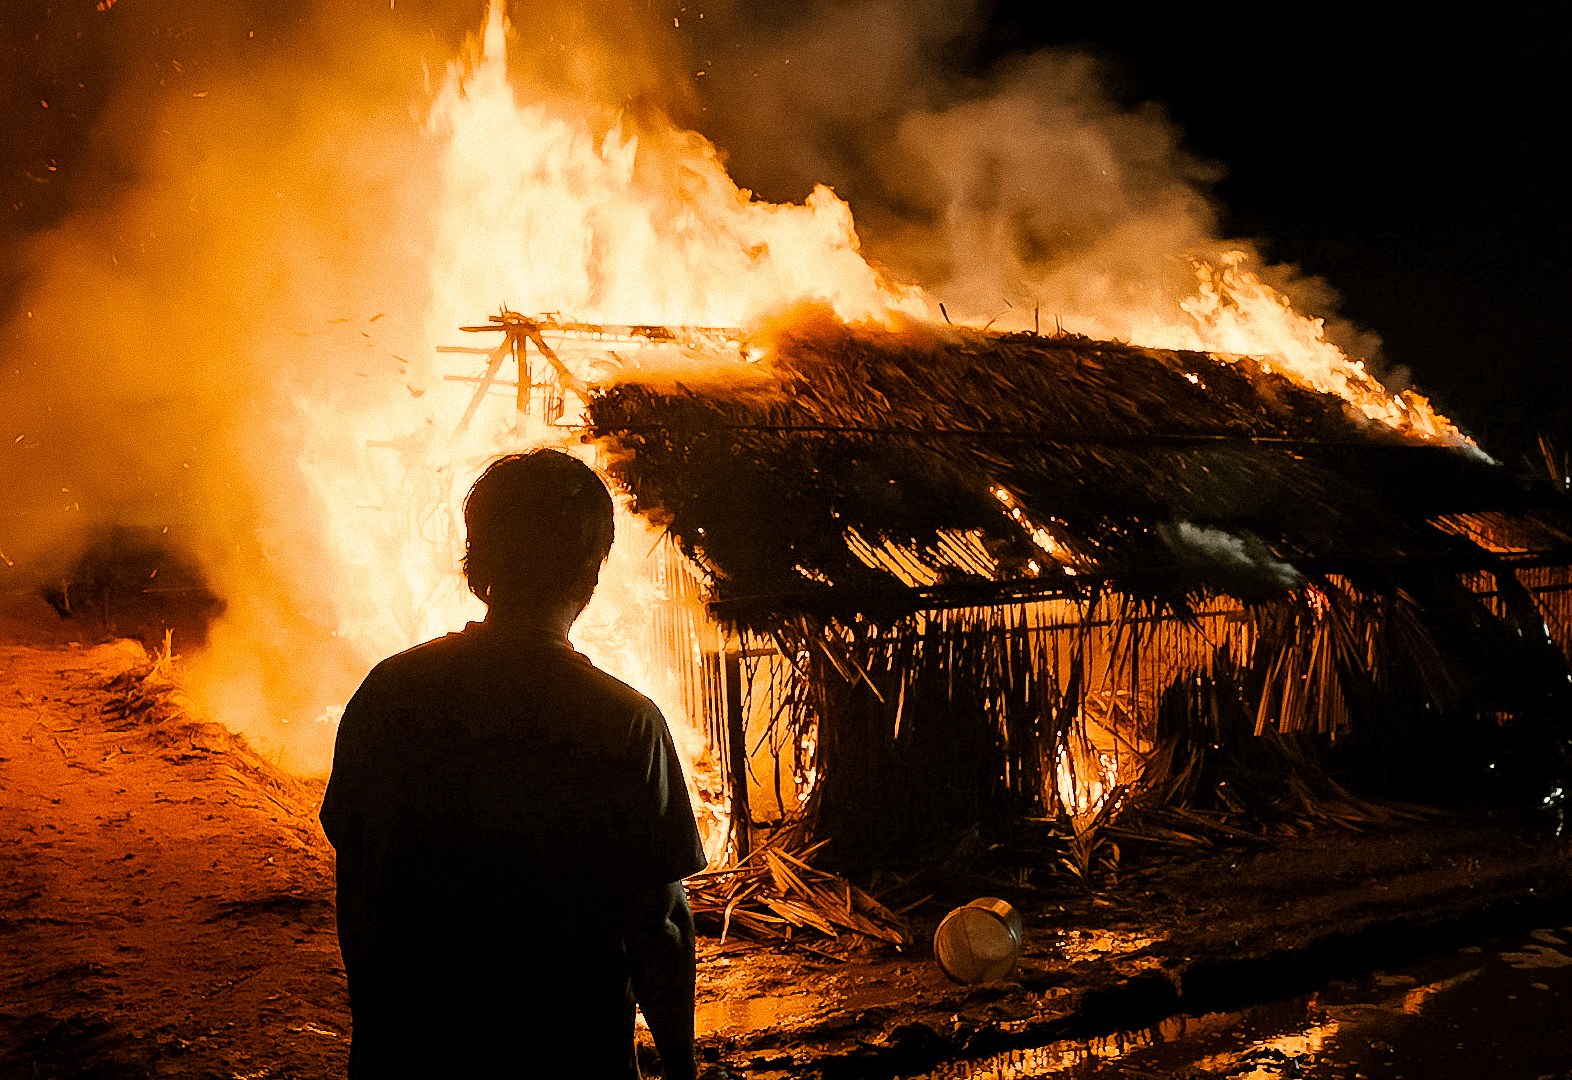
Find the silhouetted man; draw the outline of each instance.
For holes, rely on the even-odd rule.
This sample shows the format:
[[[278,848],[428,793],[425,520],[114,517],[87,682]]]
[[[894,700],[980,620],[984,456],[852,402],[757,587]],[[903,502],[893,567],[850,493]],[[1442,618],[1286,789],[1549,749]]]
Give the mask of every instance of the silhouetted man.
[[[391,658],[374,668],[344,711],[321,821],[338,854],[338,926],[354,1016],[350,1077],[638,1077],[632,1048],[635,996],[650,1026],[668,1079],[693,1077],[693,928],[681,880],[706,864],[669,732],[658,709],[642,695],[595,668],[569,645],[566,634],[591,597],[614,534],[610,495],[595,472],[562,452],[537,451],[498,459],[475,483],[464,506],[468,537],[464,568],[471,589],[489,605],[486,620]]]

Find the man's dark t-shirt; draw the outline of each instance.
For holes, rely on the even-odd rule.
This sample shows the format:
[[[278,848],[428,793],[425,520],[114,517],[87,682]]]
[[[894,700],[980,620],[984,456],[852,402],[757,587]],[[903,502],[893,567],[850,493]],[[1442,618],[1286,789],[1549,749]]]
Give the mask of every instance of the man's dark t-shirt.
[[[547,1075],[556,1067],[569,1076],[631,1076],[633,1006],[619,924],[625,895],[678,881],[706,865],[669,732],[656,706],[547,632],[473,623],[466,628],[393,657],[374,668],[345,709],[320,820],[338,853],[338,919],[353,1008],[352,1075]]]

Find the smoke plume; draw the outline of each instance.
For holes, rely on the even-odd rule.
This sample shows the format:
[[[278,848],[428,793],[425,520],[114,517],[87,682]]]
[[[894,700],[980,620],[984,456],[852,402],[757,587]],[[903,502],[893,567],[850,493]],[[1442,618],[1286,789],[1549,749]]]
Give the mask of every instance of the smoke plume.
[[[229,610],[209,645],[226,658],[225,692],[206,703],[240,728],[307,719],[345,696],[365,667],[336,644],[317,533],[293,413],[301,396],[328,393],[349,402],[372,394],[418,331],[424,299],[422,209],[432,169],[411,111],[422,99],[424,42],[398,25],[378,27],[356,13],[273,19],[217,2],[146,7],[124,4],[104,15],[123,20],[104,69],[77,73],[111,85],[71,177],[81,195],[51,228],[20,239],[7,254],[19,277],[0,348],[7,384],[0,411],[7,437],[6,498],[0,501],[0,549],[10,558],[5,587],[14,594],[63,572],[107,525],[134,526],[200,563]],[[197,690],[209,671],[198,656]]]
[[[919,283],[953,315],[1000,329],[1032,329],[1038,311],[1046,331],[1059,316],[1068,330],[1148,345],[1194,346],[1194,321],[1178,304],[1196,291],[1196,262],[1219,266],[1226,251],[1245,251],[1244,265],[1310,317],[1328,317],[1326,336],[1352,357],[1376,360],[1380,340],[1332,317],[1338,296],[1325,282],[1299,275],[1291,267],[1262,265],[1248,239],[1221,237],[1210,189],[1225,168],[1186,149],[1182,132],[1155,103],[1129,99],[1107,61],[1064,47],[983,58],[975,34],[989,6],[924,0],[852,0],[769,7],[738,4],[712,5],[695,31],[695,69],[705,105],[699,125],[727,152],[734,179],[771,200],[800,199],[817,183],[829,184],[852,205],[865,253],[897,275]]]
[[[307,770],[326,766],[333,715],[372,661],[334,598],[353,591],[369,609],[406,569],[346,558],[350,540],[324,507],[352,496],[323,449],[338,428],[349,451],[375,444],[389,497],[354,510],[432,528],[399,501],[399,478],[446,492],[463,484],[426,467],[418,432],[442,428],[442,374],[431,346],[453,340],[455,298],[434,306],[432,266],[443,180],[441,145],[425,122],[465,34],[481,29],[479,0],[314,3],[119,0],[82,25],[109,43],[72,68],[68,34],[57,77],[100,103],[79,154],[53,178],[75,194],[48,226],[9,245],[0,344],[5,495],[0,501],[0,587],[17,594],[62,571],[107,525],[136,526],[198,560],[228,608],[192,673],[193,691],[211,712]],[[521,97],[562,115],[590,116],[603,142],[647,170],[672,165],[675,194],[657,224],[683,225],[683,199],[722,198],[724,215],[697,207],[694,220],[823,218],[817,235],[837,244],[845,208],[825,194],[789,215],[753,207],[708,173],[696,184],[678,159],[709,135],[739,183],[772,200],[802,202],[823,182],[851,203],[863,254],[970,322],[1020,330],[1061,317],[1066,329],[1153,344],[1196,344],[1196,318],[1180,305],[1196,288],[1195,265],[1250,246],[1219,238],[1208,188],[1219,168],[1185,151],[1180,131],[1155,107],[1118,99],[1099,60],[1059,49],[978,62],[969,36],[984,10],[929,0],[824,3],[789,9],[684,3],[515,3],[511,80]],[[1325,312],[1330,293],[1284,268],[1255,268],[1303,310]],[[748,267],[767,265],[763,247],[732,254]],[[1368,356],[1374,344],[1342,331],[1342,343]],[[842,263],[857,262],[855,245],[839,244]],[[483,317],[491,298],[478,296],[470,320]]]

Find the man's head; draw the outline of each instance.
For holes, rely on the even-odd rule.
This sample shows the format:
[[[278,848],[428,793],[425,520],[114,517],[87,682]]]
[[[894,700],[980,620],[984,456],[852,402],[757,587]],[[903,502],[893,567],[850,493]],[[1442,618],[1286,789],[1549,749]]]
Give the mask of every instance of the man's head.
[[[606,485],[591,468],[567,454],[545,449],[501,457],[490,465],[472,487],[463,506],[467,535],[463,568],[472,591],[489,604],[531,605],[569,600],[586,604],[594,589],[600,565],[609,553],[614,535],[613,505]]]

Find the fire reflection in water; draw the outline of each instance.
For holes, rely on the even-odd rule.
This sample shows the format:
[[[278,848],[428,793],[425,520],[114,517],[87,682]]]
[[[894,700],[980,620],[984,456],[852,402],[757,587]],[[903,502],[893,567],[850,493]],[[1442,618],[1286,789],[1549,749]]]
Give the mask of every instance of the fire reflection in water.
[[[1560,1003],[1572,988],[1572,960],[1560,946],[1572,931],[1533,930],[1523,952],[1489,938],[1492,948],[1471,947],[1415,963],[1403,969],[1328,983],[1315,993],[1235,1012],[1173,1017],[1153,1027],[1011,1051],[984,1060],[952,1063],[924,1076],[923,1080],[1058,1080],[1095,1075],[1152,1076],[1214,1076],[1242,1080],[1272,1080],[1300,1076],[1402,1075],[1450,1080],[1483,1076],[1563,1075],[1572,1055],[1565,1038],[1566,1015]]]

